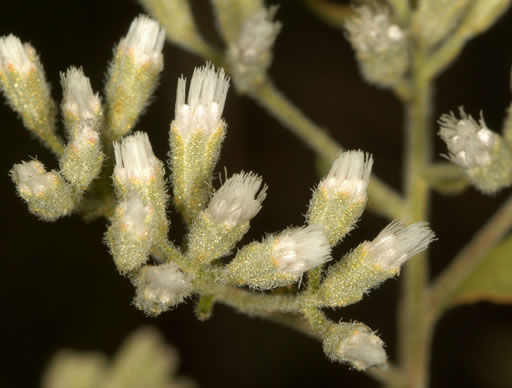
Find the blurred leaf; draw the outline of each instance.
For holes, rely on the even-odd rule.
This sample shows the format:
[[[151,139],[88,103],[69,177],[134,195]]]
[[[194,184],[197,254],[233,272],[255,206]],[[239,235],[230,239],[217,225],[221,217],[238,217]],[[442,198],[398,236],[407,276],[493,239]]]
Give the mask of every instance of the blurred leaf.
[[[506,304],[512,303],[512,236],[509,236],[488,253],[487,256],[455,293],[451,302],[452,305],[460,304],[473,303],[483,301]]]

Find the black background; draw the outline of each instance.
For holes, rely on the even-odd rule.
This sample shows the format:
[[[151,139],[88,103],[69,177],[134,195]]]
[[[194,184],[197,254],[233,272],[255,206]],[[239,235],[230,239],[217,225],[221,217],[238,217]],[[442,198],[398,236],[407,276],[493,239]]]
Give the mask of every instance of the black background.
[[[86,224],[74,216],[51,223],[41,222],[27,212],[26,205],[17,197],[8,173],[13,164],[36,156],[49,168],[57,168],[57,161],[24,130],[20,120],[5,104],[0,105],[2,148],[0,155],[1,208],[3,224],[0,270],[1,303],[0,346],[4,359],[0,364],[0,387],[35,387],[49,357],[62,346],[80,350],[102,350],[111,356],[128,333],[146,323],[158,326],[167,340],[179,349],[182,357],[180,373],[193,377],[202,387],[297,387],[322,386],[372,387],[377,385],[367,376],[326,360],[319,343],[277,325],[246,317],[218,304],[212,319],[204,324],[194,318],[191,302],[151,320],[130,305],[133,289],[127,280],[119,276],[102,241],[107,222],[101,220]],[[372,153],[375,159],[374,172],[399,190],[402,165],[402,108],[392,94],[365,84],[358,73],[351,49],[341,32],[323,24],[305,10],[300,1],[282,1],[277,17],[285,25],[277,41],[275,60],[270,72],[277,85],[291,100],[347,148],[360,148]],[[60,101],[59,73],[71,65],[83,66],[95,90],[101,90],[113,45],[125,34],[132,19],[143,11],[135,1],[27,1],[3,2],[0,8],[0,35],[13,33],[32,44],[40,54],[55,98]],[[244,169],[261,174],[269,187],[268,197],[246,241],[302,222],[312,187],[317,181],[313,153],[258,106],[231,89],[224,114],[229,127],[219,166],[232,173]],[[482,304],[454,309],[441,320],[433,344],[432,387],[512,387],[512,377],[507,367],[512,361],[511,307]],[[465,106],[467,112],[477,116],[482,109],[489,127],[498,130],[510,100],[509,75],[512,62],[512,16],[510,12],[486,34],[470,42],[460,58],[437,82],[435,115]],[[489,199],[470,189],[460,197],[433,196],[432,227],[440,239],[433,245],[431,263],[434,277],[509,193],[509,189]],[[156,156],[165,161],[168,149],[167,128],[173,117],[176,82],[180,74],[190,77],[195,66],[204,64],[203,60],[167,43],[164,49],[165,69],[153,103],[136,127],[149,133]],[[333,317],[361,321],[380,332],[392,359],[395,355],[395,316],[399,282],[391,280],[355,306],[333,313]],[[387,221],[368,212],[335,257],[364,239],[372,239]],[[208,0],[193,1],[202,32],[208,40],[218,43]],[[172,238],[178,239],[181,232],[173,212]],[[436,155],[446,150],[436,139]]]

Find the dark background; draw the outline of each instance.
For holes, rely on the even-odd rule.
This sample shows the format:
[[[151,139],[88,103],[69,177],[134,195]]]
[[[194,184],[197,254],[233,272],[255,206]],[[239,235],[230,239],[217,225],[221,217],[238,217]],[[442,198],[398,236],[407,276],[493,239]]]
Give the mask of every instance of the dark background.
[[[319,343],[290,330],[256,319],[250,319],[218,304],[212,320],[202,323],[194,318],[191,302],[151,320],[130,305],[134,290],[126,279],[118,275],[102,240],[107,221],[101,220],[85,224],[76,216],[44,224],[28,213],[26,206],[17,196],[7,173],[13,164],[36,156],[49,168],[57,168],[57,161],[24,130],[18,116],[2,103],[0,109],[3,150],[0,154],[0,174],[3,221],[1,275],[2,312],[0,346],[4,359],[0,364],[0,387],[35,387],[49,357],[62,346],[80,350],[102,350],[111,356],[128,333],[143,325],[152,324],[160,328],[166,339],[180,350],[182,360],[180,373],[193,377],[203,387],[299,387],[322,386],[372,387],[377,385],[367,376],[326,360]],[[323,24],[305,10],[300,1],[282,1],[277,18],[285,25],[276,43],[276,55],[270,74],[284,93],[316,122],[324,127],[347,148],[361,148],[374,154],[374,172],[396,188],[400,189],[403,111],[392,94],[366,85],[359,76],[352,52],[342,33]],[[13,33],[32,44],[40,54],[56,101],[60,101],[59,73],[71,65],[83,66],[95,90],[101,90],[113,46],[126,32],[132,19],[143,11],[134,0],[94,1],[24,1],[3,2],[0,11],[0,35]],[[219,167],[227,166],[230,173],[248,169],[262,175],[270,188],[262,212],[256,217],[249,240],[302,222],[312,187],[317,180],[312,152],[251,101],[230,91],[224,115],[229,127]],[[433,346],[432,387],[512,387],[511,364],[512,347],[512,308],[485,304],[461,307],[448,313],[439,324]],[[510,100],[509,75],[512,62],[512,13],[508,14],[486,34],[469,43],[459,60],[437,81],[435,116],[464,105],[468,113],[476,115],[483,110],[489,128],[499,129]],[[440,240],[433,245],[431,262],[433,275],[437,274],[509,193],[509,189],[489,199],[470,189],[460,197],[433,196],[432,225]],[[167,128],[173,117],[176,82],[180,74],[190,77],[194,67],[205,62],[167,43],[164,50],[165,70],[153,104],[136,127],[149,133],[156,155],[164,161],[168,150]],[[333,317],[363,321],[381,334],[391,358],[395,357],[395,314],[399,283],[391,279],[359,304],[334,313]],[[372,239],[387,222],[367,211],[336,257],[364,239]],[[208,40],[218,42],[208,0],[193,1],[201,29]],[[176,240],[181,235],[177,226],[170,232]],[[436,155],[446,149],[436,140]]]

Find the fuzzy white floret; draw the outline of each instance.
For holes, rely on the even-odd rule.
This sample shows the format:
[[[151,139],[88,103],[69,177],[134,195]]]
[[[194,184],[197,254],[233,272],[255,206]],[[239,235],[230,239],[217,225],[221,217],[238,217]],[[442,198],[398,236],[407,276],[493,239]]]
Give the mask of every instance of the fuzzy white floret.
[[[261,208],[261,204],[265,198],[267,188],[265,184],[260,190],[262,183],[262,179],[254,173],[248,173],[243,172],[231,176],[213,196],[207,210],[210,217],[217,222],[225,222],[234,225],[242,224],[249,221],[258,213]]]
[[[131,24],[129,30],[126,36],[121,42],[127,50],[133,53],[135,60],[139,63],[144,63],[148,61],[162,62],[162,51],[165,39],[165,30],[154,20],[144,15],[139,15]]]
[[[120,203],[121,215],[120,221],[123,229],[135,238],[140,239],[147,237],[150,229],[149,226],[153,212],[153,208],[149,205],[145,205],[139,195],[131,191],[126,200]]]
[[[355,13],[353,17],[348,20],[346,24],[346,28],[349,33],[349,37],[352,44],[358,51],[373,51],[380,52],[388,50],[391,46],[400,42],[405,38],[405,33],[398,25],[393,23],[390,13],[385,8],[378,6],[362,6],[355,9]]]
[[[430,243],[435,240],[435,236],[426,222],[419,222],[406,226],[396,221],[394,221],[384,228],[374,240],[368,245],[368,256],[377,266],[387,270],[392,270],[399,269],[402,264],[409,259],[427,248]]]
[[[37,195],[42,193],[54,186],[54,180],[51,174],[47,173],[42,163],[38,161],[31,161],[29,162],[23,162],[20,164],[15,164],[11,172],[13,178],[18,186],[20,191],[33,195]]]
[[[314,224],[306,227],[286,230],[276,237],[275,245],[272,251],[273,262],[276,264],[280,271],[298,276],[303,273],[324,263],[330,259],[330,254],[331,248],[325,235],[322,226],[318,224]]]
[[[245,21],[242,26],[239,38],[235,45],[231,47],[231,50],[240,62],[245,65],[250,65],[260,60],[261,56],[265,54],[272,46],[281,28],[281,23],[273,21],[277,7],[271,7],[268,9],[264,8],[254,14]]]
[[[87,148],[91,147],[91,145],[99,143],[100,137],[95,127],[95,121],[92,119],[89,120],[86,120],[81,122],[78,126],[76,134],[74,134],[73,143],[74,146],[80,148]]]
[[[345,341],[341,342],[338,348],[338,351],[342,358],[348,360],[360,371],[372,366],[381,366],[386,365],[387,356],[384,348],[384,344],[382,340],[374,334],[370,334],[363,331],[357,330],[352,336]]]
[[[183,77],[178,80],[177,94],[175,110],[175,122],[173,123],[184,137],[188,137],[192,132],[197,130],[202,131],[208,134],[213,132],[219,127],[229,86],[229,79],[225,74],[223,69],[216,70],[212,64],[208,63],[203,67],[195,68],[190,84],[187,101],[185,103],[186,97],[186,81]]]
[[[0,66],[5,71],[11,66],[13,66],[15,70],[22,73],[26,73],[35,68],[35,66],[30,59],[26,48],[19,38],[11,34],[5,37],[0,37]]]
[[[192,291],[192,286],[189,277],[179,270],[173,262],[168,263],[155,266],[149,266],[145,267],[142,273],[141,285],[143,288],[143,297],[149,301],[165,304],[180,300]]]
[[[453,113],[449,115],[443,115],[439,121],[441,128],[439,133],[442,139],[445,141],[450,152],[450,159],[459,166],[466,169],[484,167],[490,163],[492,158],[491,153],[498,137],[491,131],[487,127],[482,117],[478,123],[473,118],[465,113],[461,107],[460,111],[461,119],[457,119]]]
[[[342,153],[334,162],[326,178],[320,183],[320,187],[329,191],[331,190],[346,193],[355,197],[365,197],[367,188],[369,182],[373,161],[372,156],[361,151],[348,151]]]
[[[96,117],[100,108],[100,99],[98,93],[94,94],[89,79],[84,74],[81,68],[70,67],[66,73],[61,73],[61,83],[63,90],[63,101],[64,109],[70,111],[81,119],[92,119]]]
[[[147,134],[142,132],[137,132],[123,139],[120,143],[115,141],[114,147],[116,162],[115,173],[118,178],[122,180],[148,180],[155,176],[158,161],[153,152]]]

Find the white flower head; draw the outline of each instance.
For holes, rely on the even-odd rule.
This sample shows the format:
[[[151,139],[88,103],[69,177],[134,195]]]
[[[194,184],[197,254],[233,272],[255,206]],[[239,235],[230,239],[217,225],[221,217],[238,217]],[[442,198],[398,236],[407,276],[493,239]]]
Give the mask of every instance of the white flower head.
[[[120,45],[131,54],[132,54],[137,64],[141,65],[149,61],[153,62],[159,66],[163,63],[162,51],[165,39],[165,31],[158,22],[144,15],[141,15],[134,19],[125,38],[121,40]]]
[[[355,49],[360,52],[369,52],[367,51],[380,52],[387,51],[392,46],[402,42],[405,37],[405,33],[397,24],[393,23],[390,13],[386,8],[376,5],[364,6],[356,7],[354,16],[347,20],[346,27],[351,42]]]
[[[426,222],[419,222],[406,226],[397,221],[393,221],[381,231],[373,241],[369,243],[367,254],[371,261],[377,266],[386,270],[397,270],[409,259],[427,248],[431,242],[435,240],[435,236]]]
[[[242,25],[238,40],[231,45],[230,49],[231,53],[237,60],[237,64],[248,66],[259,63],[264,56],[268,56],[270,50],[282,27],[281,23],[273,21],[277,10],[277,6],[273,6],[268,9],[263,8],[249,17]]]
[[[262,185],[262,179],[254,173],[248,173],[242,172],[231,176],[213,196],[207,209],[209,216],[216,222],[225,222],[232,225],[237,225],[245,223],[249,221],[258,213],[261,208],[261,204],[266,196],[267,185]]]
[[[361,151],[348,151],[342,153],[334,162],[326,178],[320,183],[319,187],[327,191],[332,191],[346,193],[353,197],[366,197],[366,192],[370,177],[373,161],[372,156]]]
[[[93,93],[89,79],[84,74],[82,68],[70,67],[66,73],[61,73],[61,82],[63,90],[63,109],[68,111],[77,116],[82,120],[95,119],[99,113],[101,106],[99,95]]]
[[[0,71],[16,70],[18,73],[26,74],[37,67],[36,66],[30,57],[34,55],[34,50],[30,45],[22,43],[19,38],[11,34],[0,38]]]
[[[379,337],[372,333],[364,330],[354,330],[353,334],[344,341],[341,341],[337,350],[340,357],[349,362],[358,370],[364,370],[372,366],[382,366],[386,365],[387,356],[384,347],[384,343]]]
[[[116,164],[114,173],[121,182],[136,181],[148,181],[153,179],[157,174],[159,166],[159,162],[152,150],[147,134],[142,132],[135,132],[134,134],[125,138],[120,143],[115,141],[114,146]]]
[[[140,196],[135,191],[130,191],[125,200],[119,204],[120,222],[121,228],[136,240],[141,240],[149,237],[150,229],[150,224],[154,214],[154,208],[149,204],[145,205]]]
[[[190,84],[187,101],[185,97],[186,91],[186,81],[182,76],[178,81],[177,93],[175,111],[175,120],[173,124],[179,131],[184,138],[188,138],[193,131],[202,131],[207,134],[213,133],[220,125],[224,125],[221,119],[229,86],[229,79],[225,74],[223,69],[216,70],[212,64],[208,63],[203,67],[195,68]]]
[[[184,274],[173,262],[168,263],[155,266],[145,266],[140,272],[136,280],[137,292],[134,302],[139,309],[143,310],[149,315],[157,315],[166,310],[183,301],[193,290],[190,276]]]
[[[492,158],[491,153],[498,138],[498,136],[487,128],[483,118],[477,123],[472,117],[466,114],[461,107],[460,112],[461,119],[457,119],[453,113],[442,115],[439,121],[440,127],[439,135],[446,143],[450,153],[450,159],[459,166],[466,169],[485,167],[491,162]]]
[[[279,271],[297,276],[324,263],[330,259],[330,254],[331,248],[325,235],[322,226],[318,224],[314,224],[306,227],[290,229],[283,232],[275,237],[272,253],[272,259],[274,264],[278,267]]]
[[[19,191],[25,195],[32,195],[36,196],[44,194],[48,189],[55,188],[56,183],[54,174],[46,172],[43,164],[38,161],[34,160],[29,162],[24,162],[20,164],[15,164],[11,171],[11,175],[15,183],[17,184]]]

